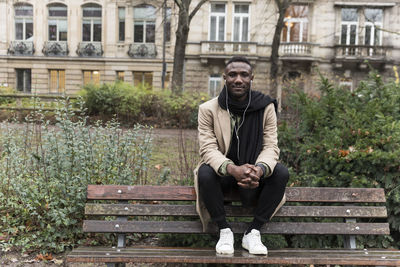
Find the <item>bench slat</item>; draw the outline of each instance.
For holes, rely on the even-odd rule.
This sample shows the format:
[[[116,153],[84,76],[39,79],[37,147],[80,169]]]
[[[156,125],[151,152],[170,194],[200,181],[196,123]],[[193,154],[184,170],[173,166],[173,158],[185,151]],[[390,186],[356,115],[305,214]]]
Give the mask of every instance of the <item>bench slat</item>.
[[[194,205],[140,204],[101,204],[87,203],[85,209],[85,215],[97,215],[142,216],[198,216]],[[386,218],[387,214],[386,207],[381,206],[377,207],[371,206],[284,206],[277,212],[276,217],[336,217],[359,218]],[[227,216],[244,217],[254,216],[251,209],[240,206],[226,206]]]
[[[193,187],[187,186],[131,186],[109,185],[88,185],[87,199],[98,200],[104,199],[113,200],[172,200],[191,201],[195,200],[195,192]],[[353,203],[357,202],[376,203],[384,203],[385,199],[384,190],[380,188],[330,188],[290,187],[286,189],[287,201],[292,202],[346,202]],[[238,195],[227,197],[227,200],[238,200]]]
[[[215,249],[175,248],[146,248],[142,247],[136,248],[102,248],[94,247],[88,248],[85,247],[74,250],[68,255],[67,262],[88,262],[92,263],[97,262],[124,262],[147,263],[221,263],[230,264],[234,263],[239,264],[318,264],[323,265],[328,264],[351,265],[379,265],[400,266],[400,253],[398,250],[394,251],[382,250],[358,250],[328,249],[324,250],[296,249],[269,250],[268,256],[262,256],[250,255],[247,251],[240,249],[236,250],[234,255],[230,256],[220,256],[215,254]]]
[[[261,230],[262,233],[271,234],[333,234],[356,235],[383,235],[390,234],[388,223],[323,223],[283,222],[272,222],[265,225]],[[85,220],[83,224],[83,232],[116,233],[199,233],[203,233],[201,223],[197,221],[115,221]],[[231,222],[233,232],[238,233],[243,233],[247,227],[247,223],[237,222]],[[209,233],[216,233],[216,228],[212,225]]]

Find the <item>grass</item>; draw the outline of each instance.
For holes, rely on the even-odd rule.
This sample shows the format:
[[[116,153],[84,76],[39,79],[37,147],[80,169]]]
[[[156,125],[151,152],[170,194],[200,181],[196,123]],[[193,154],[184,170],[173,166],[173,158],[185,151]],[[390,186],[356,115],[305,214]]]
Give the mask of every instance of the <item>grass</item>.
[[[193,171],[200,159],[198,151],[198,145],[197,136],[191,132],[189,132],[182,130],[172,135],[157,134],[153,135],[153,150],[149,165],[148,176],[148,180],[150,184],[189,185],[193,185]]]

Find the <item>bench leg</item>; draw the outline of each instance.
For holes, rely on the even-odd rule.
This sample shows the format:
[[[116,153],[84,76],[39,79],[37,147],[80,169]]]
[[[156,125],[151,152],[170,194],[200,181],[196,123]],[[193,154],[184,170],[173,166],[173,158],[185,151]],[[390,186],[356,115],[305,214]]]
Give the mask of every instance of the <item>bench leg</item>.
[[[344,247],[347,249],[356,249],[356,239],[354,235],[348,235],[344,236],[345,240]],[[350,218],[352,219],[346,218],[345,221],[347,223],[356,223],[356,219]]]

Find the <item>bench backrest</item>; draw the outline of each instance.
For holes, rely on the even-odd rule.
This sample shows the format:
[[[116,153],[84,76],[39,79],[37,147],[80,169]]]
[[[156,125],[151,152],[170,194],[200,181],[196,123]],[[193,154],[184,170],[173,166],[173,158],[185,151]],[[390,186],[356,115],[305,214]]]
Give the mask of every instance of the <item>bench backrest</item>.
[[[197,217],[194,204],[196,197],[194,187],[184,186],[130,186],[108,185],[88,185],[87,198],[88,202],[85,208],[85,215],[90,216],[117,216],[115,220],[85,220],[83,226],[84,232],[133,233],[202,233],[201,224]],[[376,188],[326,188],[288,187],[286,191],[287,203],[276,213],[275,218],[291,218],[290,222],[284,221],[278,222],[274,220],[262,228],[261,233],[278,234],[329,234],[352,235],[385,235],[390,234],[388,222],[368,222],[374,218],[387,218],[384,190]],[[252,211],[237,205],[226,205],[227,216],[240,217],[252,217]],[[246,223],[242,222],[231,223],[234,232],[243,233],[246,228]],[[332,218],[327,222],[304,222],[303,218]],[[239,199],[237,195],[226,196],[226,200],[235,203]],[[352,219],[352,223],[343,222],[343,218]],[[216,228],[211,228],[209,232],[216,232]],[[179,220],[169,220],[178,216]],[[353,219],[359,219],[363,222],[357,222]],[[185,221],[180,218],[188,217]]]

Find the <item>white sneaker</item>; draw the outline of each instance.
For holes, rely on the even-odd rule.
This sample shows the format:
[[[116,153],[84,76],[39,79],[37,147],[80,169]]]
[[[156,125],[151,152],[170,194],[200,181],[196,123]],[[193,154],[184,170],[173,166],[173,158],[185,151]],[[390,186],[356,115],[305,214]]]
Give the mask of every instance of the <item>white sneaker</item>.
[[[233,233],[230,228],[225,228],[220,230],[220,235],[219,240],[216,245],[216,252],[220,254],[233,254],[234,252],[234,238]]]
[[[242,241],[242,247],[249,251],[250,254],[258,254],[267,255],[268,253],[267,247],[262,244],[261,239],[260,231],[256,230],[257,229],[252,229],[250,233],[244,235]]]

